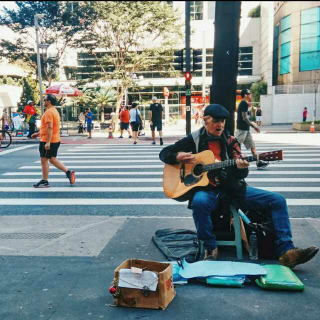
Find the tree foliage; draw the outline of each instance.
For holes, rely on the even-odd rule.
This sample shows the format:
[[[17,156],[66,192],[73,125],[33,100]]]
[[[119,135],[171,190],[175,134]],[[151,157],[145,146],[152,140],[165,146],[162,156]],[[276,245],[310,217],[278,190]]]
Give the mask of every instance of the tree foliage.
[[[264,95],[267,94],[267,82],[263,81],[260,81],[252,84],[250,89],[253,99],[254,102],[260,102],[260,95]]]
[[[172,63],[173,49],[178,47],[180,41],[183,41],[183,35],[177,12],[173,10],[171,6],[164,1],[103,1],[95,3],[98,16],[96,21],[92,24],[78,41],[78,47],[83,48],[85,43],[84,52],[87,52],[95,58],[101,70],[86,81],[99,80],[109,81],[117,91],[117,108],[116,112],[118,116],[121,102],[127,88],[134,88],[137,84],[136,73],[140,71],[150,71],[154,70],[161,71],[170,71],[170,61]],[[104,55],[102,52],[108,52]]]
[[[29,76],[22,79],[23,83],[23,91],[22,95],[20,99],[20,104],[25,105],[26,105],[29,100],[33,101],[35,105],[39,104],[40,100],[40,91],[39,82],[34,79],[33,79],[30,74]]]
[[[0,26],[9,28],[16,35],[9,40],[3,39],[0,42],[0,57],[6,57],[12,63],[21,61],[31,68],[35,71],[37,70],[37,54],[34,16],[37,14],[45,14],[44,18],[39,20],[39,42],[51,45],[48,50],[54,52],[53,56],[47,56],[45,51],[41,56],[42,64],[42,74],[44,79],[50,82],[56,77],[57,70],[67,47],[73,45],[75,39],[79,33],[85,31],[95,17],[95,11],[90,1],[76,1],[71,9],[69,1],[16,1],[17,9],[12,10],[4,7],[3,12],[0,17]]]
[[[257,7],[253,8],[249,11],[248,16],[249,18],[253,18],[260,17],[261,7],[259,4]]]

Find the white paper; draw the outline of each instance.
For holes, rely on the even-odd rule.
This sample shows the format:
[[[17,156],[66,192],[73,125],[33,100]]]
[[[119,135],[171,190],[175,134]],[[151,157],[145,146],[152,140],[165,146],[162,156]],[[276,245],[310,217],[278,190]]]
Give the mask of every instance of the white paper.
[[[133,273],[130,269],[121,269],[120,271],[119,278],[119,282],[118,287],[137,289],[143,289],[143,287],[147,287],[150,291],[156,291],[158,282],[158,275],[156,272],[148,271],[143,271],[142,274]]]

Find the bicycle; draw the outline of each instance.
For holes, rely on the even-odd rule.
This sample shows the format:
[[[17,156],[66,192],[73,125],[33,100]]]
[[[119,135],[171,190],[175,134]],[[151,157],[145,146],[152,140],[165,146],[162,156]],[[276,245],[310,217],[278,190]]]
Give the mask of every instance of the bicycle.
[[[1,130],[0,133],[0,149],[3,148],[7,148],[11,145],[12,141],[12,138],[10,133],[6,130]]]

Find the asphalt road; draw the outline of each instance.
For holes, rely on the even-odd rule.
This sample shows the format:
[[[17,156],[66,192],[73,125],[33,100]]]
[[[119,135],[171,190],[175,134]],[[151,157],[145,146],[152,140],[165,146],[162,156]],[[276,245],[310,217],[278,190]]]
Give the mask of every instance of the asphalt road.
[[[187,209],[186,203],[179,203],[166,198],[162,190],[162,164],[157,156],[162,146],[151,146],[149,141],[144,141],[135,146],[131,144],[104,145],[92,144],[61,145],[58,158],[70,168],[76,171],[77,180],[75,186],[70,186],[63,173],[53,168],[49,177],[51,188],[38,190],[32,189],[32,185],[41,179],[41,170],[37,145],[14,145],[7,149],[11,153],[0,152],[0,215],[78,215],[125,216],[161,216],[172,217],[191,216],[191,211]],[[277,191],[285,196],[288,200],[291,218],[320,218],[319,202],[320,182],[320,146],[315,146],[284,144],[280,140],[278,144],[265,142],[257,143],[258,152],[283,149],[284,155],[284,162],[270,164],[266,169],[257,171],[255,164],[251,164],[250,172],[247,183],[251,186]]]

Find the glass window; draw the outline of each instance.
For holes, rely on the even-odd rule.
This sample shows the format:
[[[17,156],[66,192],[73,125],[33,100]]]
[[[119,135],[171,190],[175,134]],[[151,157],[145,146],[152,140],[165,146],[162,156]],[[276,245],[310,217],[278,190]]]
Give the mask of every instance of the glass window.
[[[281,19],[281,23],[280,28],[281,28],[280,39],[280,72],[281,76],[283,74],[290,73],[290,65],[291,45],[291,15],[288,16]]]
[[[319,28],[319,22],[313,22],[315,23],[304,24],[306,25],[301,25],[301,38],[308,38],[318,36],[320,35]]]
[[[281,58],[288,56],[290,56],[290,52],[291,42],[290,42],[283,44],[281,47]]]
[[[304,24],[313,23],[311,22],[319,21],[319,7],[314,7],[316,8],[313,8],[301,11],[301,25]]]
[[[280,74],[285,74],[290,73],[290,56],[289,56],[285,58],[281,58],[280,63]]]
[[[278,75],[279,57],[278,50],[279,52],[279,24],[275,27],[274,32],[274,41],[273,60],[273,86],[277,84]]]
[[[253,48],[252,46],[250,47],[240,47],[239,50],[240,53],[253,53]]]
[[[282,19],[281,20],[281,32],[285,31],[286,30],[291,28],[291,15],[290,15],[288,16],[287,16]]]
[[[300,42],[300,71],[308,71],[313,70],[320,69],[320,60],[319,62],[320,54],[320,7],[313,8],[301,11],[301,18],[300,35],[301,33]]]
[[[301,53],[300,56],[300,70],[303,71],[308,71],[318,69],[320,69],[320,52],[313,52],[311,53]]]
[[[289,29],[281,33],[281,45],[283,44],[291,41],[291,29]]]
[[[203,1],[191,1],[190,8],[190,12],[191,20],[203,20]]]
[[[316,37],[318,38],[306,39],[301,39],[300,44],[300,53],[311,52],[316,51],[320,51],[320,37]]]

